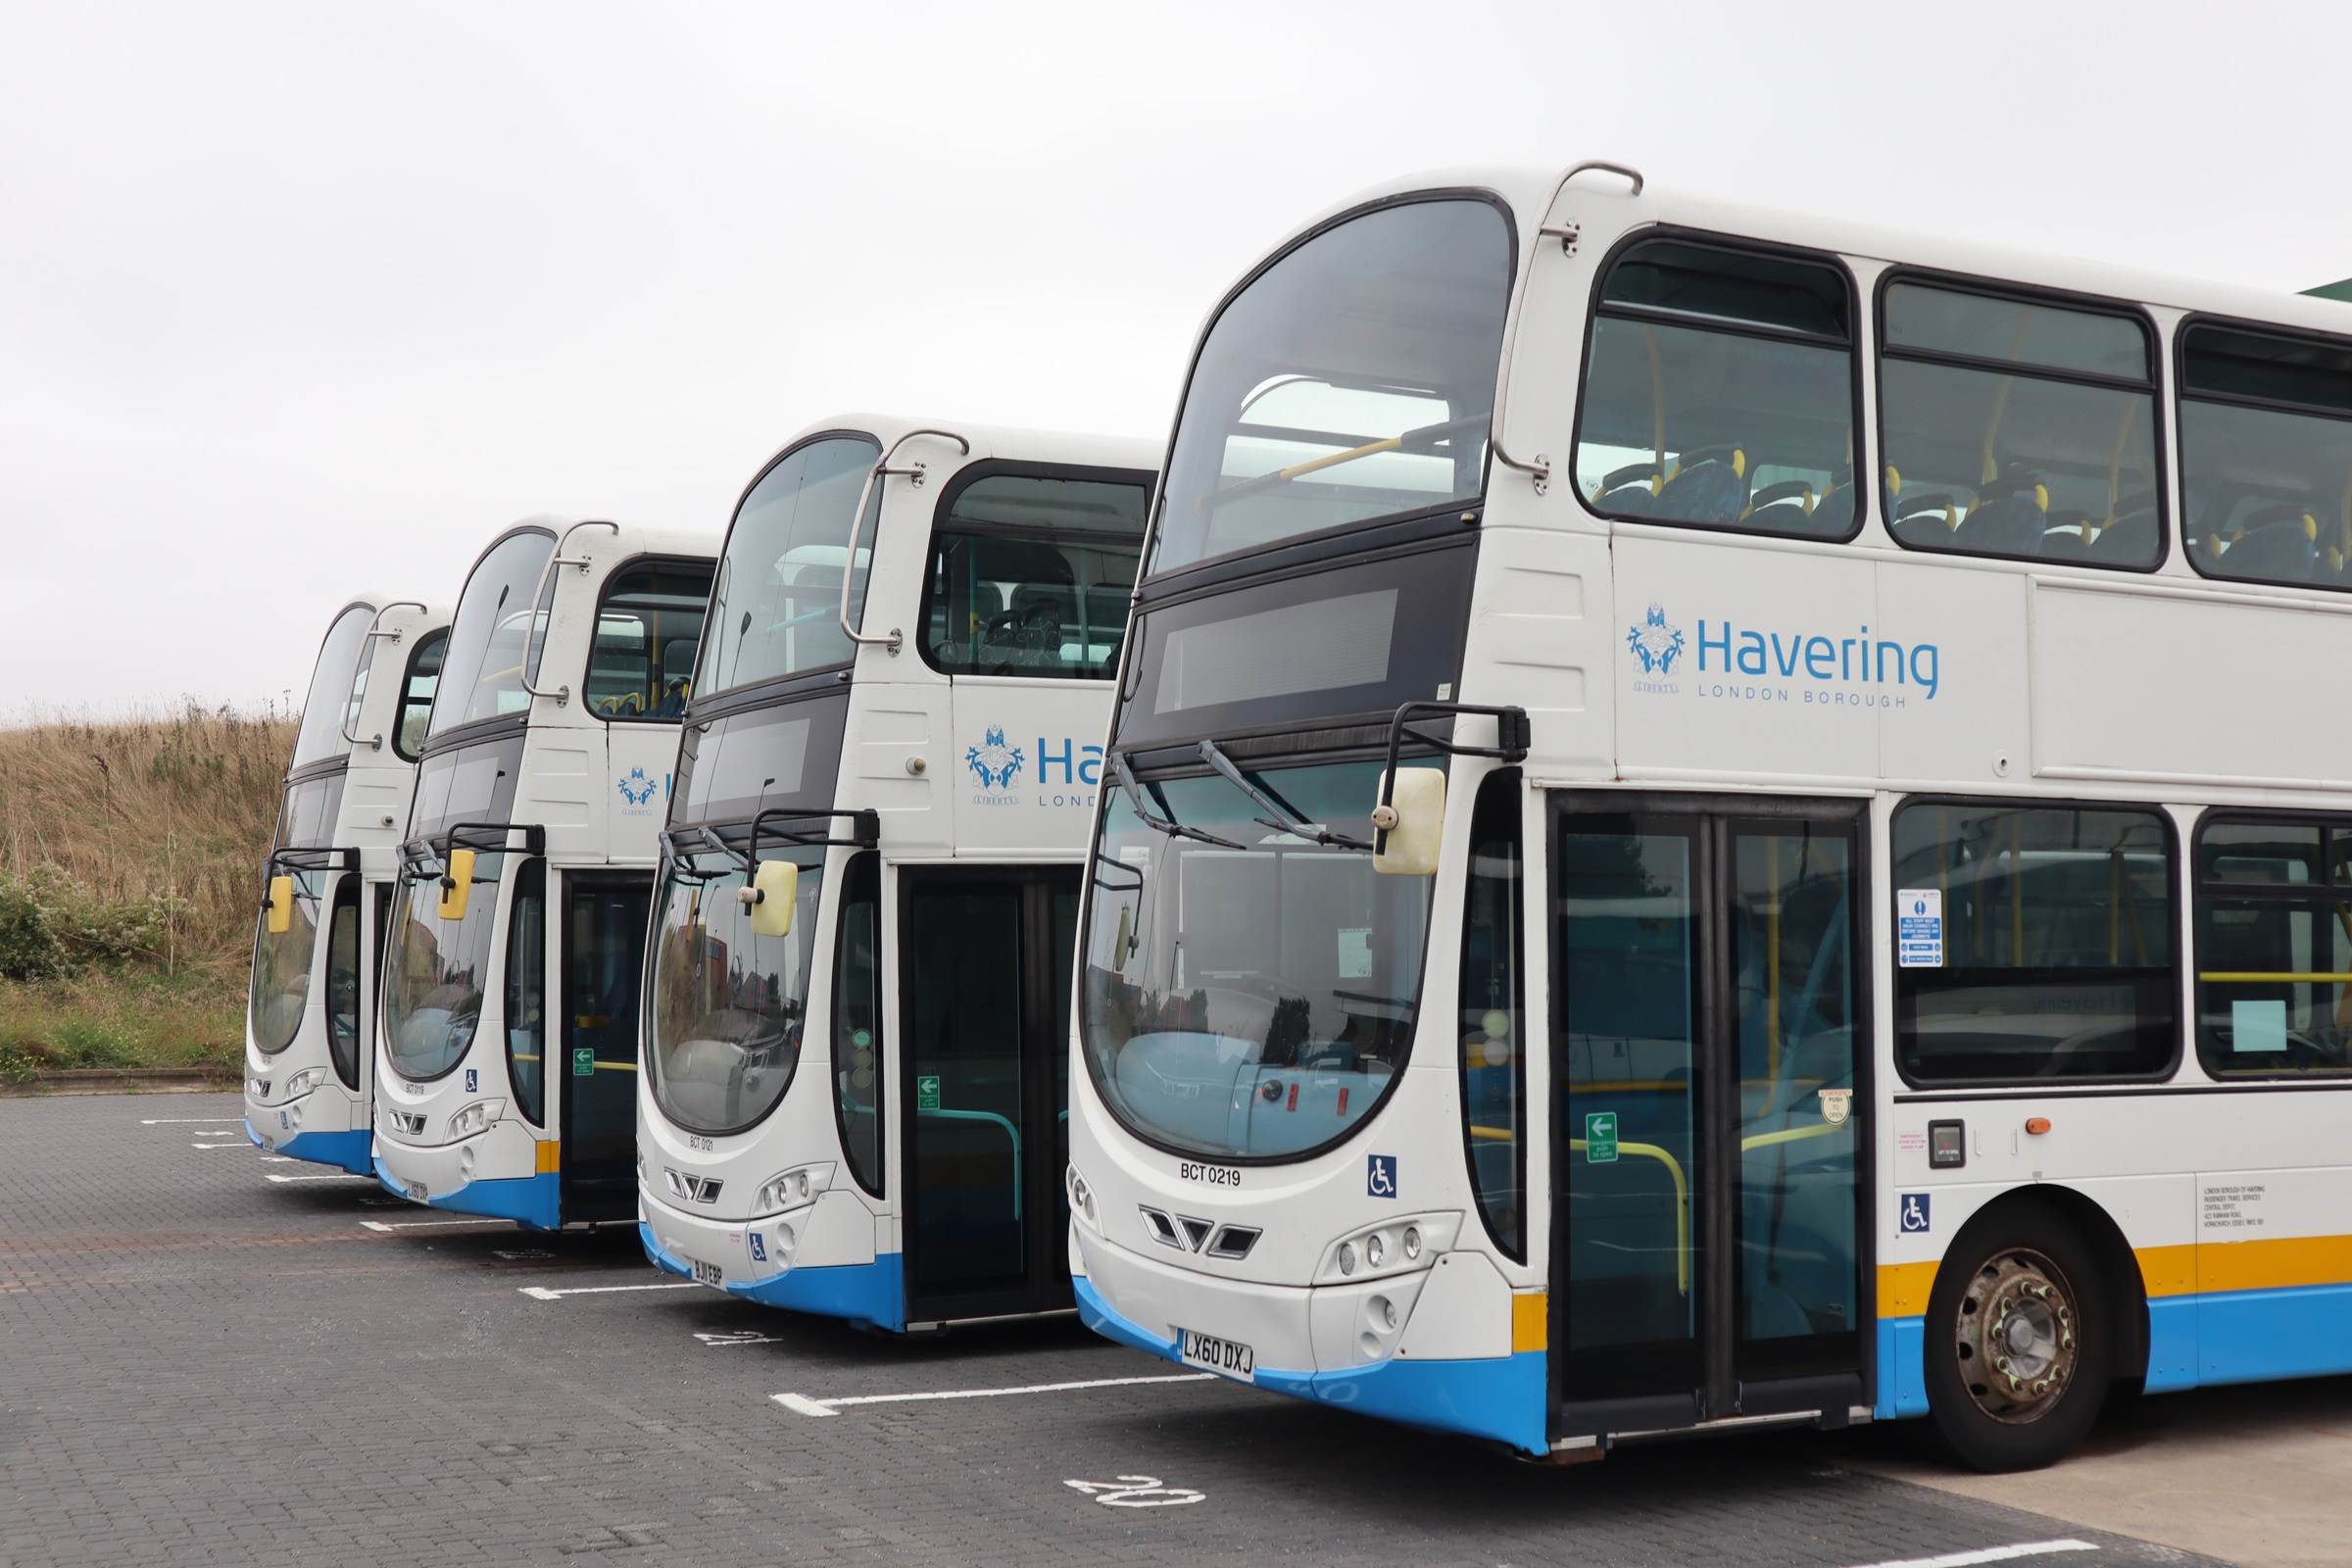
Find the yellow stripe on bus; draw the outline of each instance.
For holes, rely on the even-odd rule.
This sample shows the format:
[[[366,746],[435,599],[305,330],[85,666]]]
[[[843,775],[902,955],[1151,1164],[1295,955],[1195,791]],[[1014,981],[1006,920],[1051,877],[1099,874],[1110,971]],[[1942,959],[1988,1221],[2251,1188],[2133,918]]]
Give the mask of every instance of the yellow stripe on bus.
[[[1512,1349],[1514,1353],[1525,1351],[1542,1351],[1547,1348],[1548,1299],[1547,1293],[1540,1291],[1529,1293],[1515,1293],[1512,1298]]]
[[[543,1174],[560,1172],[560,1142],[549,1140],[536,1143],[536,1172]]]
[[[2134,1250],[2147,1298],[2154,1299],[2200,1294],[2284,1289],[2352,1283],[2352,1236],[2325,1236],[2153,1247]],[[1924,1315],[1938,1263],[1920,1262],[1880,1265],[1878,1272],[1878,1314],[1882,1319]]]

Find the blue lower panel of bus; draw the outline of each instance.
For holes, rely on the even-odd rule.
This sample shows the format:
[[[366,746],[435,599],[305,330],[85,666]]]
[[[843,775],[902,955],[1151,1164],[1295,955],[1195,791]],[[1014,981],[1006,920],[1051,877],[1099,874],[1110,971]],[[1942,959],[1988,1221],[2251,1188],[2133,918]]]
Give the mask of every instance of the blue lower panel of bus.
[[[367,1175],[372,1171],[371,1131],[364,1128],[339,1132],[321,1132],[298,1134],[277,1145],[273,1152],[286,1156],[332,1165],[358,1175]],[[266,1147],[254,1130],[248,1116],[244,1125],[249,1139],[256,1147]]]
[[[2151,1394],[2178,1392],[2202,1386],[2352,1373],[2352,1340],[2344,1330],[2352,1320],[2352,1284],[2166,1297],[2148,1301],[2149,1348],[2142,1389]],[[1924,1381],[1924,1318],[1881,1320],[1879,1327],[1880,1398],[1875,1413],[1881,1420],[1928,1413]]]
[[[1388,1361],[1355,1370],[1327,1372],[1288,1372],[1259,1367],[1254,1386],[1423,1428],[1494,1439],[1533,1455],[1546,1452],[1545,1357],[1543,1351],[1524,1351],[1504,1357],[1439,1361]],[[1172,1361],[1181,1361],[1177,1346],[1118,1315],[1083,1277],[1073,1280],[1081,1320],[1102,1336]]]
[[[554,1230],[561,1228],[561,1178],[556,1171],[526,1177],[473,1181],[447,1194],[426,1199],[429,1206],[469,1214],[509,1219],[531,1228]],[[408,1197],[405,1187],[392,1177],[380,1157],[372,1163],[379,1182],[394,1196]]]
[[[763,1280],[729,1282],[720,1287],[725,1293],[763,1305],[839,1318],[895,1333],[905,1329],[903,1252],[879,1255],[872,1264],[797,1268]],[[649,1224],[639,1222],[640,1240],[648,1258],[660,1269],[691,1279],[692,1266],[661,1247]]]

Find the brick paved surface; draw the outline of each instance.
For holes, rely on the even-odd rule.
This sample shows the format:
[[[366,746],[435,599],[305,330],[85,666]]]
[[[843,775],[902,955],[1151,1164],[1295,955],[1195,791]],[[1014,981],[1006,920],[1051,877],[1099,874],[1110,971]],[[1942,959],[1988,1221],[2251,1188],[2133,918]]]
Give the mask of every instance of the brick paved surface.
[[[694,1287],[534,1298],[521,1289],[657,1285],[631,1235],[548,1238],[499,1224],[370,1230],[428,1218],[364,1182],[315,1179],[318,1166],[267,1160],[243,1143],[234,1096],[155,1096],[0,1102],[0,1560],[10,1564],[959,1564],[1386,1563],[1416,1565],[1856,1565],[2067,1537],[2097,1543],[2097,1553],[2029,1560],[2121,1568],[2212,1561],[1839,1468],[1855,1442],[1784,1435],[1626,1450],[1602,1463],[1556,1470],[1220,1383],[1175,1383],[1028,1396],[851,1406],[824,1420],[779,1407],[774,1393],[829,1397],[1171,1373],[1064,1322],[903,1343],[741,1304]],[[1205,1496],[1195,1504],[1114,1507],[1064,1484],[1140,1476]]]

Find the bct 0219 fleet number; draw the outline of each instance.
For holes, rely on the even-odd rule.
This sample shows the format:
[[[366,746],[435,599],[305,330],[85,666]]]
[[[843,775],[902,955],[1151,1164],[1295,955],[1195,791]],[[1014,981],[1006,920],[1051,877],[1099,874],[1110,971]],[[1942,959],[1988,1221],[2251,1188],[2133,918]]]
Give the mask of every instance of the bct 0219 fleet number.
[[[1239,1187],[1242,1176],[1241,1169],[1192,1162],[1180,1162],[1178,1173],[1182,1180],[1223,1187]]]

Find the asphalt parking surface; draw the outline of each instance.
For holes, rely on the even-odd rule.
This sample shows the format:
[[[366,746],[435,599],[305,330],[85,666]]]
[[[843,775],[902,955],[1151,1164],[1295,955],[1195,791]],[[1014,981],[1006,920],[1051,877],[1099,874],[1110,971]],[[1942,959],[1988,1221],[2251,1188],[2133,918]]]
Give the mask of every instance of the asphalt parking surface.
[[[1762,1435],[1622,1450],[1603,1462],[1556,1469],[1216,1381],[1197,1381],[1062,1320],[902,1342],[747,1305],[651,1271],[630,1231],[550,1238],[501,1223],[457,1223],[304,1162],[268,1160],[245,1143],[233,1095],[0,1100],[0,1560],[10,1564],[254,1563],[1134,1564],[1304,1562],[1449,1565],[1872,1565],[2058,1541],[2082,1546],[2006,1560],[2124,1568],[2221,1561],[1854,1468],[1897,1435]],[[1107,1386],[974,1397],[828,1401],[1102,1382]]]

